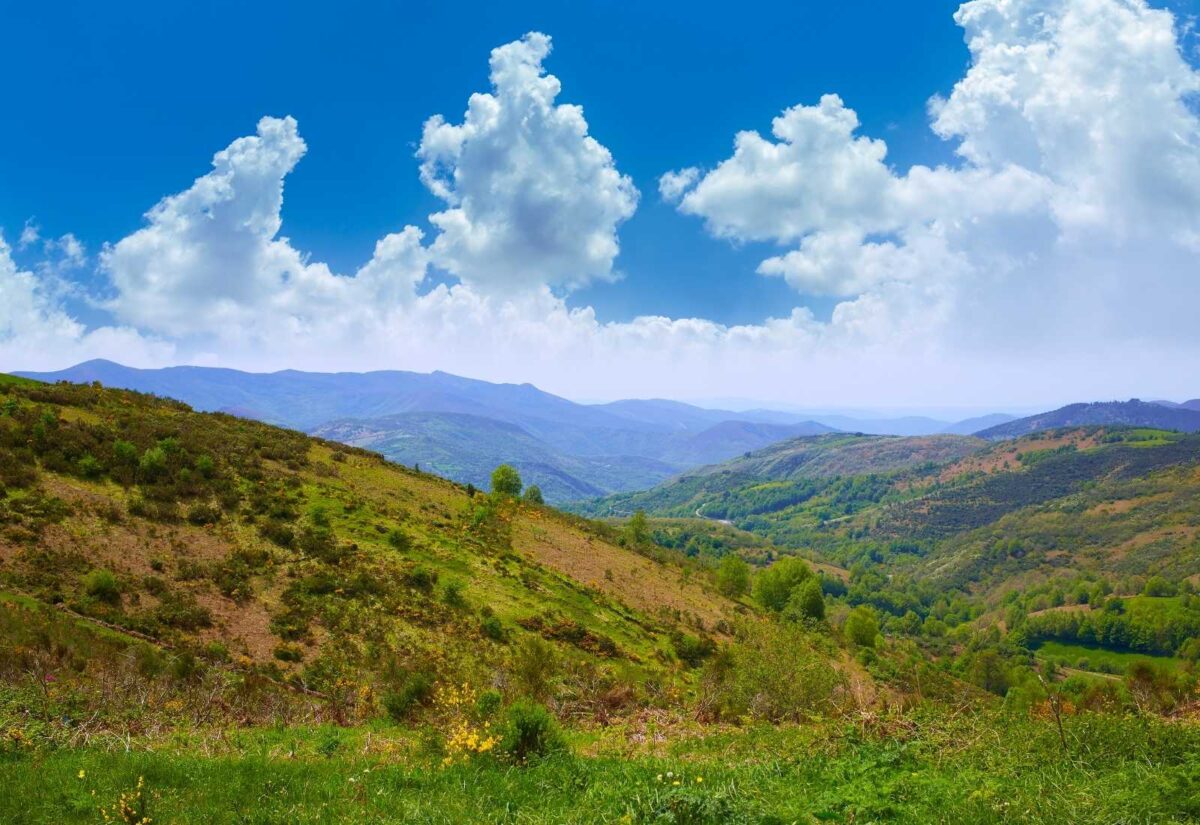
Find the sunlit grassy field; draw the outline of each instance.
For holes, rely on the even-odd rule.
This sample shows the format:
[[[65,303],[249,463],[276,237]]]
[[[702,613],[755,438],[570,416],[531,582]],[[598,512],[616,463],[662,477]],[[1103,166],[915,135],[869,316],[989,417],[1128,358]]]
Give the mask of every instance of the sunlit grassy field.
[[[1184,664],[1179,658],[1107,650],[1103,648],[1050,641],[1041,645],[1036,652],[1039,657],[1067,667],[1110,674],[1122,674],[1134,662],[1148,662],[1157,666],[1176,670]]]
[[[571,736],[574,755],[553,756],[520,768],[485,757],[446,767],[421,750],[421,735],[392,728],[321,728],[181,734],[163,742],[134,743],[129,753],[118,747],[38,750],[9,745],[0,764],[0,821],[7,823],[84,823],[102,821],[125,793],[139,812],[160,823],[504,822],[521,823],[982,822],[1114,823],[1187,822],[1200,815],[1200,731],[1193,727],[1141,719],[1085,715],[1066,720],[1067,750],[1063,750],[1049,720],[940,713],[831,726],[762,728],[715,733],[617,729]]]

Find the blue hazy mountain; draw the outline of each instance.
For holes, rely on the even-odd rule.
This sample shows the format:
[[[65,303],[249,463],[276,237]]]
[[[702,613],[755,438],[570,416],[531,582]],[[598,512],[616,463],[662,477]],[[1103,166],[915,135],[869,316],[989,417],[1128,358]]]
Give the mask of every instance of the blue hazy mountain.
[[[663,400],[625,401],[594,405],[576,403],[526,384],[498,384],[436,372],[381,371],[362,373],[314,373],[290,370],[266,374],[197,366],[139,369],[96,359],[58,372],[18,374],[43,381],[99,382],[107,386],[140,391],[183,401],[198,410],[227,412],[378,450],[393,460],[421,466],[460,481],[481,484],[495,464],[510,460],[554,501],[651,486],[689,467],[722,461],[786,438],[832,432],[830,427],[784,413],[736,413]]]
[[[1191,432],[1200,431],[1200,410],[1179,406],[1173,407],[1154,402],[1132,399],[1122,402],[1075,403],[1055,410],[1018,419],[979,431],[975,435],[992,440],[1014,438],[1041,430],[1090,425],[1132,426]]]

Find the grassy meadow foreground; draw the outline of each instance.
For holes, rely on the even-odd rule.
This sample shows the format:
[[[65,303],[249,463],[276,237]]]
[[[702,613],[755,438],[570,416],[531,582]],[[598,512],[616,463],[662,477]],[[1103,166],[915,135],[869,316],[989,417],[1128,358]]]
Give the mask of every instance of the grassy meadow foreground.
[[[0,378],[0,822],[630,822],[634,823],[885,822],[1188,822],[1200,817],[1200,738],[1195,671],[1200,635],[1196,438],[1155,431],[1093,429],[996,445],[969,438],[879,440],[849,436],[797,439],[788,455],[771,448],[648,492],[587,505],[603,522],[552,510],[503,467],[487,493],[387,462],[374,453],[132,392]]]

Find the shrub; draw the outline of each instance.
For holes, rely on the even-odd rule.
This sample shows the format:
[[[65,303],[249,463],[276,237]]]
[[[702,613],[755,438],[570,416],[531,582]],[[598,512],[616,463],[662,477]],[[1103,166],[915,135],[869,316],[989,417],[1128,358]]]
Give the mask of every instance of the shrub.
[[[847,638],[854,644],[860,647],[874,648],[880,627],[873,611],[864,606],[859,606],[850,612],[845,623],[844,630]]]
[[[749,564],[739,556],[733,555],[726,555],[721,560],[716,571],[716,581],[719,592],[730,598],[739,598],[745,595],[749,590],[751,570]]]
[[[286,548],[291,547],[295,540],[295,534],[292,528],[288,525],[282,522],[274,520],[269,520],[259,526],[259,532],[263,537],[281,547]]]
[[[287,662],[299,662],[303,660],[303,649],[298,645],[291,643],[283,643],[276,647],[273,652],[274,658]]]
[[[148,449],[143,453],[138,463],[138,478],[145,483],[153,483],[165,475],[167,470],[167,453],[162,447],[157,446]]]
[[[491,483],[493,493],[499,496],[515,498],[521,494],[522,486],[522,481],[519,474],[515,468],[507,464],[501,464],[492,472]]]
[[[558,664],[555,652],[549,644],[537,637],[530,637],[513,652],[511,664],[511,674],[515,689],[525,696],[541,701],[548,699],[552,692],[552,684],[558,669]]]
[[[486,637],[496,641],[504,641],[506,635],[502,624],[499,618],[493,615],[482,618],[480,625],[480,631]]]
[[[212,458],[207,455],[201,455],[196,460],[194,464],[196,472],[206,479],[211,478],[215,473],[215,464]]]
[[[212,626],[212,615],[208,609],[198,604],[191,594],[167,594],[155,612],[155,616],[159,622],[165,625],[187,631],[193,631]]]
[[[536,485],[530,485],[525,491],[523,497],[526,502],[538,505],[544,505],[545,501],[541,489]]]
[[[198,526],[209,525],[214,524],[220,520],[221,516],[221,510],[212,504],[204,503],[197,503],[190,507],[187,514],[187,520],[192,524]]]
[[[742,629],[737,642],[728,649],[710,658],[702,677],[702,700],[708,713],[731,718],[751,717],[772,722],[803,721],[810,713],[829,713],[837,710],[845,685],[845,676],[832,666],[832,660],[837,654],[827,639],[796,624],[759,622]]]
[[[822,621],[825,616],[825,604],[820,582],[816,578],[812,578],[793,590],[784,610],[784,617],[793,621]]]
[[[114,457],[118,463],[131,467],[137,463],[138,459],[138,455],[136,446],[128,441],[118,440],[113,444],[113,453]]]
[[[502,703],[502,697],[499,691],[493,689],[485,691],[478,696],[475,705],[475,713],[482,719],[489,719],[494,716],[499,709]]]
[[[405,720],[414,709],[428,701],[432,694],[434,685],[434,679],[430,674],[423,672],[415,672],[408,675],[398,687],[385,693],[382,701],[384,709],[392,720],[399,723]]]
[[[687,666],[695,668],[701,665],[703,661],[714,653],[716,648],[712,639],[705,637],[699,637],[677,632],[671,635],[671,642],[676,655]]]
[[[393,528],[387,532],[387,543],[394,549],[401,552],[407,552],[411,547],[411,542],[406,534],[400,528]]]
[[[530,760],[566,751],[567,747],[557,723],[548,711],[541,705],[520,699],[506,710],[501,731],[499,752],[517,764],[525,764]]]
[[[120,604],[121,590],[116,577],[112,572],[106,569],[95,569],[87,574],[84,579],[84,589],[86,594],[100,601],[113,605]]]
[[[449,580],[444,583],[442,590],[442,600],[448,606],[455,609],[461,609],[466,607],[466,600],[464,596],[465,585],[461,581],[453,580]]]
[[[406,571],[403,575],[404,584],[412,588],[427,593],[431,591],[437,580],[437,572],[425,566],[418,566]]]
[[[815,576],[810,567],[802,559],[795,557],[784,557],[756,576],[754,582],[754,597],[765,609],[780,613],[786,606],[793,590]]]
[[[1149,578],[1146,583],[1143,590],[1144,595],[1150,597],[1164,597],[1173,596],[1177,593],[1175,587],[1167,580],[1164,577],[1155,575]]]
[[[90,479],[96,479],[102,475],[104,471],[103,465],[92,455],[89,452],[79,459],[77,463],[77,468],[80,475],[85,478]]]

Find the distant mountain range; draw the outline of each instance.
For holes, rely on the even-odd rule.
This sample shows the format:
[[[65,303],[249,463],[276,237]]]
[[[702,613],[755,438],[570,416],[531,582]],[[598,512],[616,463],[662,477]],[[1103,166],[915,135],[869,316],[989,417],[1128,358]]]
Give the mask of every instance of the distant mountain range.
[[[538,484],[550,501],[565,501],[648,487],[689,468],[721,461],[784,439],[833,432],[833,428],[790,413],[770,411],[738,413],[661,400],[636,400],[590,405],[576,403],[540,390],[529,384],[496,384],[435,372],[310,373],[292,370],[266,374],[202,367],[174,367],[144,371],[97,359],[55,373],[19,373],[41,381],[93,382],[178,399],[201,411],[224,412],[296,429],[378,451],[393,460],[486,488],[490,472],[499,462],[514,462],[528,483]]]
[[[498,384],[436,372],[312,373],[292,370],[263,374],[217,368],[186,366],[144,370],[96,359],[58,372],[16,374],[42,381],[95,382],[181,400],[199,411],[218,411],[303,431],[381,452],[393,461],[416,466],[461,482],[486,487],[491,469],[505,461],[515,464],[528,483],[538,484],[551,502],[565,502],[651,487],[682,472],[730,460],[794,438],[842,432],[892,436],[975,435],[994,440],[1020,436],[1040,429],[1093,424],[1146,426],[1189,431],[1200,430],[1200,401],[1079,404],[1021,419],[1001,413],[951,422],[920,416],[876,418],[757,409],[737,412],[660,399],[624,400],[599,404],[576,403],[526,384]]]
[[[1195,399],[1183,402],[1175,402],[1167,400],[1155,400],[1153,403],[1172,408],[1177,408],[1187,409],[1200,412],[1200,399]]]
[[[1146,402],[1135,399],[1124,402],[1105,402],[1072,404],[1052,411],[1014,420],[978,431],[977,436],[991,440],[1015,438],[1041,430],[1092,425],[1148,427],[1186,432],[1200,431],[1200,403],[1192,409],[1193,402],[1170,406],[1161,402]]]

